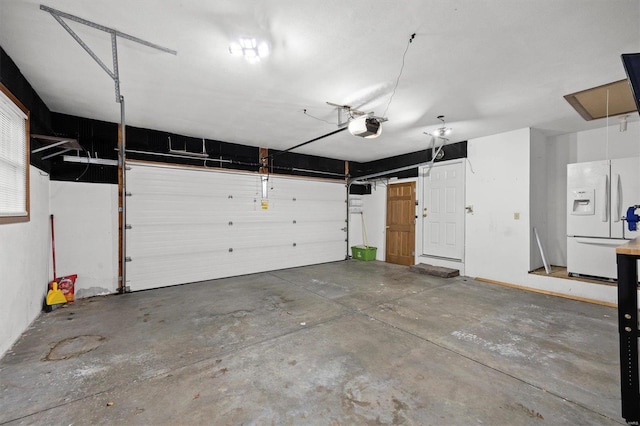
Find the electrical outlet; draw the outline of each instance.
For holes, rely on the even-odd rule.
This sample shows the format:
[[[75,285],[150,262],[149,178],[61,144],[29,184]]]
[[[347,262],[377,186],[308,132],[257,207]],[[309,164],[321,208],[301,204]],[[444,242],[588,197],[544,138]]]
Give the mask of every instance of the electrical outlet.
[[[520,218],[520,213],[518,212],[514,212],[513,216],[514,220],[519,220]]]

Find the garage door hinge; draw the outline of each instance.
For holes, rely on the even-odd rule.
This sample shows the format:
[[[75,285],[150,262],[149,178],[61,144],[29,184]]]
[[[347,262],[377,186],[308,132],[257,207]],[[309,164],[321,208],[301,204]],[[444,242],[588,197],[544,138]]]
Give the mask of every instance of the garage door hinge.
[[[348,228],[346,227],[341,228],[342,231],[347,232]]]
[[[130,192],[125,192],[125,196],[130,197],[132,196],[132,193]]]
[[[132,260],[132,258],[130,257],[125,257],[125,262],[131,262]]]
[[[128,224],[126,226],[125,224],[125,229],[129,230],[132,229],[132,225]]]

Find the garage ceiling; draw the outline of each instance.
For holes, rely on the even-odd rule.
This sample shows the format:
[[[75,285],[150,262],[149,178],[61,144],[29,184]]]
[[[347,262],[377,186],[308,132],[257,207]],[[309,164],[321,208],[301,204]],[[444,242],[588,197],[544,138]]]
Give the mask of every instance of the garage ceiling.
[[[381,137],[366,140],[343,132],[304,147],[296,152],[347,160],[368,161],[427,148],[427,132],[439,127],[438,114],[446,117],[451,143],[525,127],[534,127],[555,135],[605,126],[605,119],[585,122],[562,96],[626,78],[619,54],[640,51],[640,0],[568,0],[546,1],[521,0],[339,1],[295,0],[229,1],[173,0],[52,0],[48,3],[30,0],[1,0],[0,5],[0,43],[52,111],[115,122],[119,122],[120,106],[115,102],[113,81],[49,14],[39,9],[41,4],[87,19],[177,51],[177,57],[122,39],[118,41],[121,91],[126,101],[127,124],[192,136],[281,150],[335,130],[338,114],[326,101],[345,104],[381,115],[389,104]],[[229,53],[229,43],[247,35],[269,42],[271,55],[255,65]],[[68,24],[107,64],[111,64],[110,35],[73,22]]]

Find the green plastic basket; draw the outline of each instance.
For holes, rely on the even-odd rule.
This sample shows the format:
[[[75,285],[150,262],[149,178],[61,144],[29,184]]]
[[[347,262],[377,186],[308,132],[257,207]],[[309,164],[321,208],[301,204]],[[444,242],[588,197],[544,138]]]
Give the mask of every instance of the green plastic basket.
[[[376,259],[376,254],[377,248],[370,246],[352,246],[352,257],[355,259],[365,261],[371,261]]]

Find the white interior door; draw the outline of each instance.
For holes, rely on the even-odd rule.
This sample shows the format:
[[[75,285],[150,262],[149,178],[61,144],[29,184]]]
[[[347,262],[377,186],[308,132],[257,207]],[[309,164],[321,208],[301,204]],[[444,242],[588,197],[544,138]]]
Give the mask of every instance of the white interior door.
[[[456,160],[452,162],[434,164],[428,177],[423,171],[423,208],[422,213],[423,245],[423,255],[462,260],[464,252],[464,162]]]
[[[259,272],[341,260],[346,258],[346,187],[344,182],[271,176],[268,187],[268,204],[263,204],[261,175],[255,174],[225,172],[181,167],[128,163],[127,180],[127,224],[131,226],[126,237],[127,257],[132,258],[127,264],[127,285],[134,291]]]

